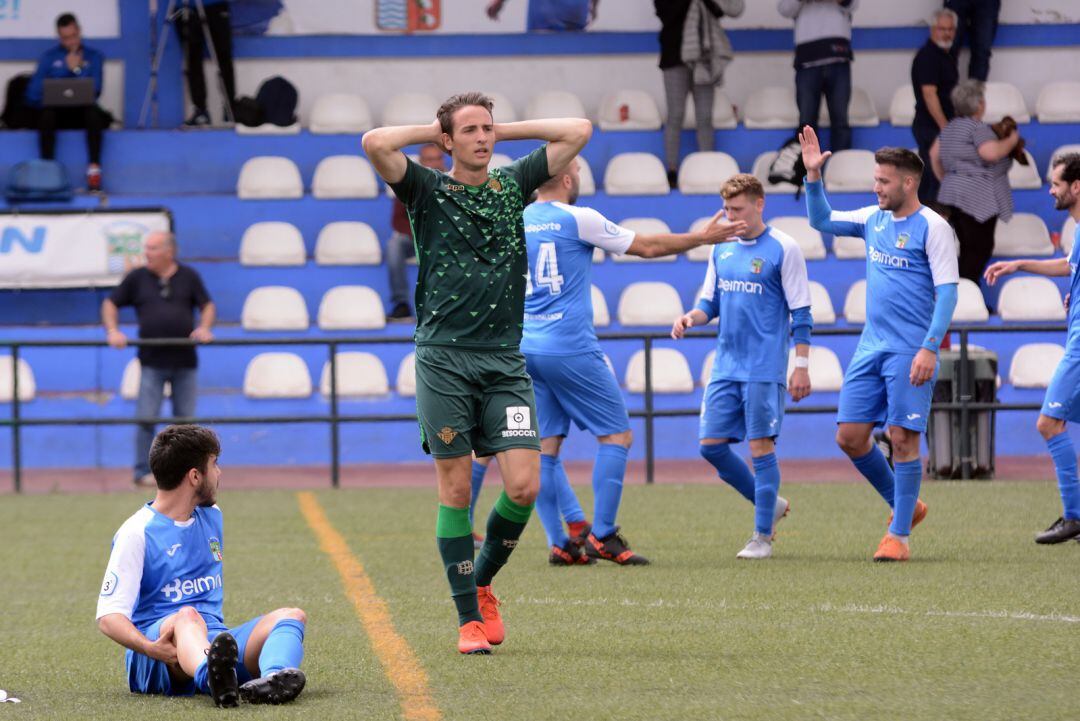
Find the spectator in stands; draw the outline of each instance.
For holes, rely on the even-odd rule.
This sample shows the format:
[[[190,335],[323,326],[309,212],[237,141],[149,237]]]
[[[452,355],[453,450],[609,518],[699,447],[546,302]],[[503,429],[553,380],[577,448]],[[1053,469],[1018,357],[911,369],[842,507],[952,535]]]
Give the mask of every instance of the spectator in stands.
[[[203,344],[213,340],[211,329],[216,316],[215,307],[198,273],[193,268],[176,262],[176,237],[170,232],[153,232],[144,239],[145,266],[132,270],[102,304],[101,315],[109,345],[117,349],[126,347],[127,337],[119,328],[118,308],[129,305],[135,308],[141,338],[190,338]],[[190,418],[195,415],[197,355],[193,346],[145,347],[139,349],[138,356],[141,366],[141,378],[135,418],[151,418],[159,416],[166,382],[171,384],[173,417]],[[139,423],[136,430],[134,484],[151,486],[155,484],[149,465],[149,450],[154,437],[154,424]],[[195,326],[194,311],[199,308],[199,324]]]
[[[997,31],[1001,0],[945,0],[945,7],[954,11],[958,17],[958,28],[962,39],[953,46],[952,53],[954,59],[958,57],[960,47],[965,39],[969,45],[971,52],[969,61],[968,78],[985,82],[988,78],[992,45]]]
[[[543,31],[578,31],[583,30],[596,19],[599,0],[528,0],[527,28],[528,32]],[[497,20],[507,0],[489,0],[485,12],[491,20]]]
[[[929,151],[939,132],[955,117],[950,95],[959,80],[956,58],[949,52],[953,46],[957,28],[957,14],[951,10],[942,7],[932,15],[930,23],[930,36],[926,43],[916,54],[911,69],[911,76],[916,102],[912,131],[918,145],[919,153],[925,167],[931,167]],[[925,205],[935,204],[940,184],[933,172],[923,172],[919,192],[920,201]]]
[[[848,120],[848,107],[851,95],[851,63],[853,59],[851,44],[852,15],[859,0],[778,0],[778,9],[781,15],[794,19],[796,86],[796,100],[799,111],[799,129],[809,125],[817,131],[821,98],[824,93],[830,119],[830,149],[834,152],[851,148],[851,132]]]
[[[207,92],[203,65],[205,42],[202,22],[196,2],[192,0],[179,0],[181,7],[178,26],[184,48],[188,89],[194,108],[193,114],[183,125],[191,127],[205,127],[211,123],[207,107]],[[202,0],[207,26],[226,95],[227,119],[234,119],[233,107],[235,100],[235,79],[232,56],[232,33],[229,0]]]
[[[685,115],[686,97],[693,92],[698,151],[712,151],[714,147],[714,129],[711,121],[715,88],[722,83],[723,71],[733,55],[730,44],[718,21],[725,15],[738,18],[744,11],[744,0],[654,0],[655,12],[661,23],[659,67],[662,71],[667,107],[667,117],[664,130],[666,167],[670,187],[676,188],[680,140]],[[703,48],[699,37],[706,37],[713,40],[708,51]],[[697,32],[683,34],[688,21]],[[688,58],[703,58],[688,62]]]
[[[1012,162],[1010,155],[1019,141],[1019,135],[1015,130],[1000,140],[990,125],[982,121],[986,107],[983,82],[967,80],[958,84],[950,94],[956,117],[944,128],[929,151],[934,172],[942,182],[937,201],[949,209],[949,220],[955,231],[960,244],[959,275],[978,284],[993,251],[995,226],[999,219],[1006,222],[1012,217],[1013,200],[1007,175]]]
[[[394,195],[391,224],[392,233],[387,243],[387,264],[391,293],[391,311],[386,318],[390,322],[406,322],[412,320],[413,314],[409,304],[409,290],[406,271],[406,260],[415,254],[411,227],[406,209],[400,200]],[[426,167],[445,172],[444,153],[435,144],[429,143],[420,148],[420,164]]]
[[[86,129],[88,154],[86,179],[88,190],[97,191],[102,188],[101,157],[104,131],[112,121],[111,115],[94,103],[83,106],[54,107],[46,103],[44,96],[45,80],[60,79],[89,78],[93,80],[94,98],[99,98],[102,90],[104,58],[103,53],[83,45],[80,26],[72,13],[64,13],[55,20],[60,44],[44,52],[26,91],[26,103],[36,109],[40,156],[45,159],[55,159],[56,133],[58,129]]]

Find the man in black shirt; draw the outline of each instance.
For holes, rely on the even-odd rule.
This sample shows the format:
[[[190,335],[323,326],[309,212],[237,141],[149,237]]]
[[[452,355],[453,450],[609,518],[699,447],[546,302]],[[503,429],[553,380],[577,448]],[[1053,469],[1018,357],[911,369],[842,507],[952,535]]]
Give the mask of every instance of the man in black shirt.
[[[912,131],[918,145],[919,154],[927,168],[930,164],[929,150],[940,132],[955,115],[950,96],[959,79],[956,58],[950,52],[957,30],[957,14],[950,9],[939,9],[931,18],[930,37],[914,58],[911,70],[912,83],[916,100]],[[924,205],[936,202],[940,183],[933,173],[925,172],[920,182],[919,199]]]
[[[194,269],[176,262],[176,242],[172,233],[154,232],[144,239],[145,266],[130,271],[102,305],[101,314],[109,345],[115,348],[125,348],[128,338],[119,329],[118,308],[129,305],[135,307],[140,338],[190,338],[204,344],[213,338],[211,330],[217,312],[199,275]],[[166,382],[171,383],[173,416],[179,418],[194,417],[197,387],[196,378],[197,359],[195,347],[140,347],[138,355],[141,366],[141,378],[135,418],[151,418],[159,416]],[[139,423],[136,430],[134,478],[137,485],[151,485],[155,483],[149,467],[149,451],[154,435],[154,424]],[[194,311],[199,308],[199,325],[195,325]]]

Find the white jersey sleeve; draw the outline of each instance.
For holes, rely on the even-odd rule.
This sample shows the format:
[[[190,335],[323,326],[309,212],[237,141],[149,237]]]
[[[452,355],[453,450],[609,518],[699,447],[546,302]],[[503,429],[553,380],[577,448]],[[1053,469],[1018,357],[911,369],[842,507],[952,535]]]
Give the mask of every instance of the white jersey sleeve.
[[[596,210],[588,207],[566,205],[562,203],[556,203],[558,207],[574,217],[578,228],[578,236],[581,241],[615,255],[623,255],[632,243],[636,235],[634,231],[625,228],[609,220]]]
[[[795,240],[789,236],[774,230],[772,235],[780,241],[784,251],[784,255],[781,268],[781,279],[788,308],[792,310],[810,306],[811,302],[805,258],[800,248]]]
[[[954,231],[948,222],[935,213],[931,212],[924,213],[928,223],[928,228],[925,249],[928,259],[934,286],[959,283],[956,236]]]
[[[131,517],[117,531],[98,599],[96,620],[110,614],[119,613],[131,620],[140,592],[145,554],[145,527],[148,519],[142,509]]]
[[[701,291],[701,295],[694,307],[705,313],[710,321],[718,316],[719,312],[719,304],[716,296],[717,282],[717,275],[715,263],[716,252],[714,247],[709,256],[705,278]]]
[[[866,238],[866,232],[865,227],[868,219],[878,210],[878,206],[868,206],[852,211],[840,211],[834,210],[830,212],[829,221],[833,225],[833,235],[843,235]]]

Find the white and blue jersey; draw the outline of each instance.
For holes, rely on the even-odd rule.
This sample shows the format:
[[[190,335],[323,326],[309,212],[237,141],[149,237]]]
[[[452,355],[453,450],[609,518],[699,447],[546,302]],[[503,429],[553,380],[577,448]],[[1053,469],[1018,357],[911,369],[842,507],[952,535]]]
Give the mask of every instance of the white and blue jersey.
[[[1070,291],[1065,355],[1059,364],[1047,388],[1041,413],[1050,417],[1065,421],[1080,422],[1080,225],[1075,232],[1073,245],[1068,259],[1070,270]]]

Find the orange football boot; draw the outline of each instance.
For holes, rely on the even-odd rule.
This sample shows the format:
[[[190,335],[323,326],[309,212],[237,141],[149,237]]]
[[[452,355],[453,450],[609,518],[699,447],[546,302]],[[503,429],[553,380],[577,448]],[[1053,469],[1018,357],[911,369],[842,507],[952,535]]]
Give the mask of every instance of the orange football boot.
[[[908,561],[910,557],[910,550],[908,545],[903,543],[892,535],[887,533],[883,538],[873,558],[874,562],[901,562]]]
[[[917,499],[910,528],[912,529],[924,520],[928,512],[928,505],[919,499]],[[891,525],[893,518],[893,514],[891,514],[887,523]]]
[[[493,593],[490,585],[477,588],[478,600],[480,612],[484,620],[483,625],[487,641],[492,645],[497,645],[503,643],[505,636],[505,628],[499,610],[500,601]]]
[[[458,650],[462,654],[490,654],[492,650],[486,636],[484,624],[478,621],[471,621],[460,627],[459,632]]]

